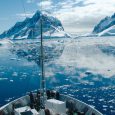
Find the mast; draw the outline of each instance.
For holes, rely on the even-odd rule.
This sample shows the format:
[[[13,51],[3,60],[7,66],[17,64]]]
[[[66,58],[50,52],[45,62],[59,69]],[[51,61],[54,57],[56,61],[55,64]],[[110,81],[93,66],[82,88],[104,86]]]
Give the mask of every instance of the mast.
[[[45,109],[45,105],[46,95],[45,96],[46,92],[45,83],[45,79],[44,66],[44,55],[43,42],[43,21],[42,14],[41,12],[40,25],[40,35],[41,33],[40,40],[40,46],[41,60],[40,59],[41,63],[40,66],[41,64],[41,72],[40,85],[40,92],[41,96],[40,100],[41,102],[40,107],[41,109]]]

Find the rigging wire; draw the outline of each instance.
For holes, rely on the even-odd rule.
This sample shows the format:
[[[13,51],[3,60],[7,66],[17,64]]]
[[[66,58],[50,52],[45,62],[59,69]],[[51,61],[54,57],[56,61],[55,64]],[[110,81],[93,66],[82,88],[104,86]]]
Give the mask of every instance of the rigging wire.
[[[24,2],[25,1],[21,0],[21,2],[23,9],[25,17],[26,18],[27,18],[26,11],[25,7]]]
[[[40,9],[41,7],[41,12],[40,25],[40,35],[41,33],[40,39],[41,45],[40,43],[41,47],[40,45],[41,60],[41,75],[40,82],[40,86],[41,100],[40,98],[41,102],[41,107],[39,108],[44,109],[45,109],[45,105],[46,95],[46,83],[45,79],[44,66],[44,52],[43,39],[43,20],[42,7],[42,0],[41,0]]]
[[[41,109],[45,109],[45,105],[46,95],[46,85],[45,81],[46,83],[45,79],[44,66],[44,56],[43,41],[43,20],[42,16],[43,18],[42,9],[42,0],[41,0],[40,9],[41,7],[41,11],[40,26],[40,35],[41,33],[40,40],[41,41],[40,48],[40,53],[41,61],[40,59],[41,65],[40,63],[41,67],[41,71],[40,84],[40,88],[41,98],[40,101],[41,99],[41,104],[40,105]],[[24,12],[26,18],[27,18],[25,6],[24,5],[24,1],[22,0],[21,1]]]

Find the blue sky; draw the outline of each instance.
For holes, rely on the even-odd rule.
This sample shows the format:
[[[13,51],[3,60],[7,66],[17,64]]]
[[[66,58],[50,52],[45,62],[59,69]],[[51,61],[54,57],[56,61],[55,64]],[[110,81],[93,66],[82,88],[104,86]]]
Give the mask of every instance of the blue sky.
[[[41,0],[4,0],[0,0],[0,33],[4,32],[3,31],[8,29],[18,21],[24,20],[25,17],[22,2],[23,1],[24,7],[25,5],[26,16],[31,17],[36,11],[40,6],[42,4],[42,5],[43,9],[48,11],[52,13],[52,15],[53,15],[60,19],[65,29],[65,31],[72,33],[85,33],[89,32],[93,29],[94,25],[98,23],[100,20],[106,16],[108,16],[112,15],[115,11],[115,0],[42,0],[42,3],[41,3]]]
[[[30,13],[29,12],[31,13],[36,11],[38,7],[37,6],[36,4],[29,3],[28,4],[26,0],[0,0],[0,33],[4,31],[5,30],[6,30],[16,23],[17,21],[21,21],[24,17],[21,17],[20,14],[24,13],[24,11],[23,6],[21,1],[24,1],[24,5],[26,10],[26,13]]]

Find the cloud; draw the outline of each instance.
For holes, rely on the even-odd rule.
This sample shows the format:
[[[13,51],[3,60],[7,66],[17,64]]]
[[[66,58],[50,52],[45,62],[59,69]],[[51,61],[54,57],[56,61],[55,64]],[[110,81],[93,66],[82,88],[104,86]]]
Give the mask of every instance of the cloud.
[[[39,8],[42,8],[42,10],[49,10],[53,8],[52,4],[52,0],[46,0],[42,1],[37,3],[37,4]]]
[[[55,8],[57,8],[57,9],[53,14],[61,20],[64,26],[67,31],[72,31],[70,30],[77,32],[81,30],[83,30],[84,32],[84,30],[88,32],[92,30],[94,26],[95,25],[103,18],[106,16],[112,15],[115,11],[115,0],[66,0],[65,2],[65,0],[62,2],[58,2]]]
[[[17,17],[21,19],[25,19],[27,17],[32,17],[34,13],[33,13],[27,12],[29,13],[20,13],[16,14]]]
[[[56,17],[61,20],[62,23],[65,29],[65,31],[72,33],[84,33],[91,32],[96,24],[102,19],[106,16],[111,16],[115,11],[115,0],[61,0],[61,3],[60,0],[43,0],[41,3],[41,0],[27,0],[27,3],[33,3],[37,4],[37,5],[40,10],[42,5],[42,10],[48,10],[46,11],[50,12]],[[19,18],[24,18],[25,15],[23,14],[19,14],[17,15],[21,17]],[[27,13],[26,15],[27,17],[31,17],[32,15],[32,13]]]
[[[98,38],[94,39],[90,38],[85,38],[87,39],[79,39],[79,43],[78,40],[74,40],[69,42],[69,41],[65,43],[65,46],[62,54],[59,59],[58,59],[56,63],[66,68],[68,72],[73,71],[75,71],[75,68],[83,68],[94,73],[104,75],[105,77],[110,76],[114,76],[115,74],[115,57],[112,55],[108,55],[104,52],[97,46],[100,46],[106,48],[109,46],[115,47],[115,39],[113,38],[108,39],[102,38],[100,38],[100,41]],[[68,68],[68,66],[71,67],[73,68]]]
[[[36,1],[34,0],[27,0],[27,3],[34,3]]]

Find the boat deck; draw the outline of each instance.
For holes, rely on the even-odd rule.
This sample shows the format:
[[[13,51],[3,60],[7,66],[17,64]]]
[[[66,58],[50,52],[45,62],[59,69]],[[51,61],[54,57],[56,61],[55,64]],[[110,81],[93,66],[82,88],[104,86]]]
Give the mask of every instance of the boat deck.
[[[101,113],[97,110],[91,106],[86,104],[86,103],[83,102],[73,98],[72,97],[60,94],[59,97],[59,99],[56,99],[55,95],[51,95],[55,97],[50,97],[50,98],[46,100],[45,112],[42,112],[41,114],[40,107],[39,102],[40,102],[39,100],[32,105],[31,104],[31,100],[29,95],[24,96],[11,102],[0,108],[0,115],[102,115],[102,113]],[[38,94],[34,93],[34,97],[36,100],[37,95]],[[17,113],[22,113],[20,114]]]

